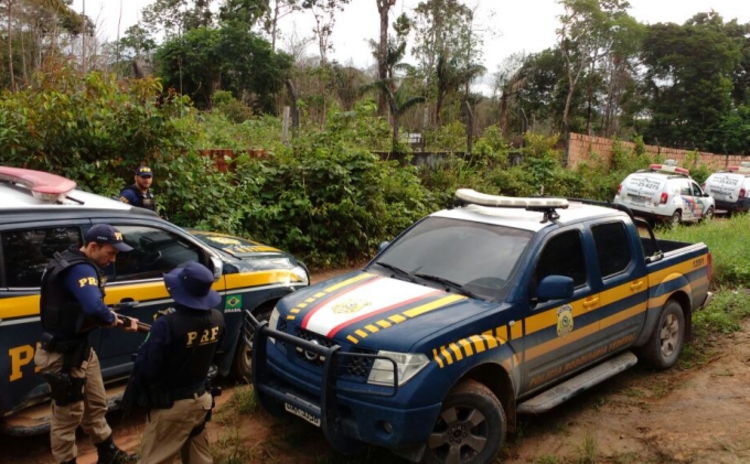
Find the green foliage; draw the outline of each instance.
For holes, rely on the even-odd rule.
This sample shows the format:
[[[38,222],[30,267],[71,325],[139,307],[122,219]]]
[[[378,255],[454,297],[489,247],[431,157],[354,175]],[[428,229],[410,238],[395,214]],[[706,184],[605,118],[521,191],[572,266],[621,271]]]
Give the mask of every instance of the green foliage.
[[[240,414],[245,415],[249,415],[257,413],[260,409],[260,403],[254,389],[250,386],[242,386],[234,389],[230,402],[235,410]]]
[[[222,113],[231,121],[235,123],[241,123],[250,119],[253,115],[252,108],[243,102],[238,100],[232,96],[231,92],[223,90],[220,90],[214,93],[213,100],[214,108]]]
[[[699,242],[705,242],[712,254],[713,272],[713,281],[715,285],[731,288],[738,288],[750,286],[750,248],[745,244],[748,227],[750,229],[750,215],[734,215],[731,219],[715,221],[699,226],[689,226],[679,227],[673,230],[664,230],[659,232],[663,238],[694,243]]]
[[[350,113],[334,113],[329,116],[327,126],[321,131],[296,140],[290,148],[280,150],[264,161],[238,164],[237,174],[243,185],[237,189],[245,193],[245,229],[253,236],[282,247],[319,266],[341,265],[371,256],[381,241],[391,239],[415,220],[428,212],[428,195],[421,187],[413,168],[399,168],[395,162],[384,162],[368,151],[358,147],[371,136],[372,125]]]

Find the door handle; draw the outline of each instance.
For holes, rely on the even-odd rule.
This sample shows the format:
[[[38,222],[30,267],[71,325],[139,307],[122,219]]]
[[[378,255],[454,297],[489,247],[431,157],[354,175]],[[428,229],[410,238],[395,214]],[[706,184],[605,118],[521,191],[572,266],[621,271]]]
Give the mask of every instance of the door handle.
[[[593,297],[591,298],[583,301],[582,305],[587,308],[597,305],[599,302],[599,298],[597,297]]]
[[[116,309],[129,309],[133,308],[139,304],[139,301],[135,300],[131,298],[123,298],[120,302],[113,305]]]
[[[644,284],[644,280],[639,280],[632,283],[631,282],[630,289],[633,291],[639,290],[639,289],[643,288]]]

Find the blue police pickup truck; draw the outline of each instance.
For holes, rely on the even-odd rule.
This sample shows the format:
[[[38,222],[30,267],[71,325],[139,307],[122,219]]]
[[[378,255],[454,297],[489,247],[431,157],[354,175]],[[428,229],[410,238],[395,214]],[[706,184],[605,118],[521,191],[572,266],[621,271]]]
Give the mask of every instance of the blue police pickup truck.
[[[246,314],[246,337],[253,337],[253,384],[263,407],[276,415],[294,414],[323,429],[327,440],[341,452],[354,452],[364,443],[385,447],[409,460],[431,463],[490,463],[499,455],[506,433],[515,429],[517,414],[541,414],[586,389],[642,361],[662,370],[674,366],[691,331],[691,314],[710,300],[711,255],[706,245],[657,240],[647,223],[633,218],[626,207],[562,199],[499,197],[461,188],[456,194],[457,206],[425,217],[383,247],[376,257],[359,271],[303,289],[281,298],[267,323]],[[641,224],[649,234],[638,234]]]

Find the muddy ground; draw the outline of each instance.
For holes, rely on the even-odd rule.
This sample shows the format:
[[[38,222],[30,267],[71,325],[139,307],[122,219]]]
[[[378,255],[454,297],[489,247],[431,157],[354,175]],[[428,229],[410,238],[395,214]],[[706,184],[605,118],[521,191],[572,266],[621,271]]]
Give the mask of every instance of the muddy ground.
[[[740,332],[715,338],[702,363],[688,367],[678,367],[659,373],[637,366],[544,415],[521,418],[519,430],[507,439],[501,462],[509,464],[590,464],[681,463],[708,464],[750,463],[750,321],[745,321]],[[244,392],[249,387],[226,385],[214,422],[209,423],[209,433],[218,463],[349,463],[404,462],[385,452],[369,449],[359,456],[347,458],[337,455],[327,445],[320,431],[294,418],[278,422],[261,413],[239,414],[231,397],[233,392]],[[26,438],[0,437],[0,463],[53,463],[47,436]],[[109,417],[117,444],[130,451],[137,452],[144,419],[141,415],[123,421],[119,413],[113,412]],[[82,433],[79,439],[79,464],[96,463],[95,451]],[[333,273],[315,277],[331,277]]]

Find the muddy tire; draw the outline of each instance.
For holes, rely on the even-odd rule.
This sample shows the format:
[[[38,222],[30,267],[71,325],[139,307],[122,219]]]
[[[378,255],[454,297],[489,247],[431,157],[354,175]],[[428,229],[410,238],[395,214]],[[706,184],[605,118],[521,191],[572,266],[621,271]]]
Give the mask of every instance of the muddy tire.
[[[686,328],[684,314],[681,306],[676,300],[669,300],[665,305],[659,317],[658,322],[646,345],[640,348],[639,353],[640,357],[650,365],[658,370],[664,370],[673,366],[678,360],[684,345],[685,333]]]
[[[462,382],[450,392],[444,401],[439,415],[428,440],[423,462],[430,464],[480,464],[493,462],[501,450],[507,430],[505,414],[501,403],[489,388],[482,384],[473,380],[467,380]]]
[[[240,334],[233,360],[231,370],[232,376],[237,380],[242,382],[251,383],[252,369],[252,345],[248,346],[241,334]],[[272,312],[273,304],[269,307],[264,306],[253,312],[259,322],[268,321]]]
[[[714,213],[714,207],[710,207],[701,219],[701,222],[709,222],[713,219]]]
[[[673,229],[680,225],[682,220],[681,210],[676,210],[667,222],[667,227]]]

